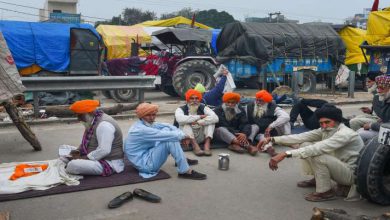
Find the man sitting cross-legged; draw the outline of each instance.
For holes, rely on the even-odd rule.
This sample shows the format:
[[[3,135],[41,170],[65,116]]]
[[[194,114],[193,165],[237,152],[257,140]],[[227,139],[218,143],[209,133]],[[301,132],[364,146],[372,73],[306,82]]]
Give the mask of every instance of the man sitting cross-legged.
[[[153,104],[143,103],[136,108],[136,114],[139,119],[129,130],[127,138],[125,142],[125,154],[129,160],[139,172],[140,175],[144,178],[150,178],[158,174],[161,167],[166,161],[169,155],[172,155],[177,165],[178,176],[181,178],[200,180],[206,179],[206,175],[195,171],[190,168],[183,151],[180,142],[185,142],[188,144],[190,140],[183,132],[174,126],[166,123],[162,123],[154,122],[158,111],[158,106]]]
[[[210,146],[214,131],[215,125],[218,121],[218,116],[208,107],[200,103],[200,100],[202,100],[202,95],[198,90],[190,89],[186,92],[185,96],[187,104],[176,109],[175,114],[175,121],[174,125],[182,130],[186,136],[190,138],[190,144],[192,145],[194,154],[198,156],[211,156]],[[204,142],[204,151],[201,150],[199,144]]]
[[[238,153],[243,153],[246,151],[252,155],[256,155],[258,151],[256,147],[252,145],[252,143],[248,138],[251,132],[251,126],[248,122],[247,116],[245,110],[240,106],[238,104],[240,100],[240,94],[232,92],[228,92],[223,95],[223,104],[214,110],[218,117],[219,121],[216,125],[215,133],[214,134],[217,139],[226,143],[230,145],[227,148]]]

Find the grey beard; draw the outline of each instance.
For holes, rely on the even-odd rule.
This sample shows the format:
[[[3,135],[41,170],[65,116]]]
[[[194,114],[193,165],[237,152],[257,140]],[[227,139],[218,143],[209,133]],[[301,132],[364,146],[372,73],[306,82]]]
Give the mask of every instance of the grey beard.
[[[266,113],[267,109],[267,104],[263,105],[258,105],[256,104],[254,108],[253,117],[256,118],[260,118]]]
[[[234,108],[229,108],[227,107],[225,111],[226,118],[229,122],[230,121],[235,117],[236,113]]]
[[[332,127],[334,128],[322,128],[323,131],[330,132],[336,129],[337,128]]]
[[[388,92],[384,94],[378,94],[378,97],[379,101],[387,101],[390,97],[390,92]]]
[[[87,114],[85,118],[86,120],[86,122],[82,121],[81,122],[84,126],[86,129],[90,128],[90,127],[92,124],[94,118],[95,117],[89,114]]]
[[[373,94],[375,94],[377,89],[377,85],[375,84],[374,84],[369,88],[367,88],[367,92]]]
[[[188,105],[189,110],[189,114],[192,115],[197,115],[197,111],[199,107],[199,105]]]

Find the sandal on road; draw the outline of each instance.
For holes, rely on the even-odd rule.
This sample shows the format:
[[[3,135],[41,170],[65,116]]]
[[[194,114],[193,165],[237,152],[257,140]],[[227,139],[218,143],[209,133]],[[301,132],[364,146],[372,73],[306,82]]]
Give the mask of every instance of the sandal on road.
[[[307,201],[316,202],[328,201],[333,200],[337,198],[336,195],[332,189],[330,190],[322,193],[314,192],[309,194],[305,196],[305,198]]]

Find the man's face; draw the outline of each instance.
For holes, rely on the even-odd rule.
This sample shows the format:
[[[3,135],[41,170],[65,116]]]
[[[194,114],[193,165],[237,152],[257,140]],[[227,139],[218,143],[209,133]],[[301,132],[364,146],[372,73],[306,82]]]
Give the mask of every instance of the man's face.
[[[153,124],[155,121],[155,119],[157,115],[157,113],[153,113],[145,115],[142,119],[143,120],[148,123],[151,124]]]
[[[191,105],[199,105],[199,100],[198,96],[194,95],[190,96],[190,97],[188,101],[188,104]]]
[[[366,81],[366,86],[367,88],[371,88],[375,83],[375,80],[370,80],[368,77]]]
[[[256,99],[256,103],[258,106],[262,106],[266,104],[262,99]]]
[[[93,116],[94,115],[87,113],[83,114],[77,114],[77,118],[79,122],[80,121],[85,127],[89,127],[92,124]]]
[[[381,86],[377,86],[377,90],[378,94],[380,100],[383,101],[387,99],[388,97],[389,99],[389,94],[390,88],[388,87]]]
[[[320,118],[319,122],[320,126],[323,130],[325,130],[333,128],[337,125],[337,122],[335,120],[327,118]]]
[[[230,100],[225,103],[226,105],[226,107],[231,108],[235,108],[238,102],[237,102],[233,100]]]

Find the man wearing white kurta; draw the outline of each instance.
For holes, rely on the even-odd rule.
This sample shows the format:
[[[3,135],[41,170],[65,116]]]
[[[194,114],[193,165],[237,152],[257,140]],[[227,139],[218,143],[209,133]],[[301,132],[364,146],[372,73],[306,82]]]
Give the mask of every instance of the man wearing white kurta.
[[[352,186],[354,182],[353,174],[360,151],[363,148],[364,144],[361,138],[357,133],[340,122],[342,119],[342,114],[341,110],[330,104],[325,104],[324,106],[316,110],[315,115],[319,118],[320,128],[307,132],[299,134],[267,138],[258,145],[259,149],[270,142],[282,145],[286,145],[301,144],[301,148],[280,153],[270,159],[269,165],[272,170],[276,170],[278,168],[277,164],[287,157],[294,157],[303,159],[303,167],[306,174],[314,175],[314,179],[300,182],[298,184],[299,187],[316,187],[316,191],[305,196],[305,199],[309,201],[321,201],[330,200],[335,198],[335,193],[332,188],[331,181],[335,181],[341,186]]]
[[[185,96],[187,104],[176,109],[175,114],[175,126],[178,126],[184,133],[184,134],[190,138],[194,153],[198,156],[211,156],[210,146],[214,131],[215,125],[218,121],[218,116],[208,107],[200,103],[202,99],[202,95],[198,90],[191,89],[186,92]],[[204,143],[204,151],[201,150],[199,144]]]
[[[124,164],[123,139],[121,130],[118,124],[113,118],[96,109],[100,103],[95,100],[84,100],[76,102],[70,106],[70,110],[77,114],[78,120],[84,124],[85,129],[81,144],[78,150],[79,154],[72,152],[72,156],[66,167],[66,171],[71,174],[90,175],[98,175],[109,176],[115,173],[121,173],[124,169]]]

